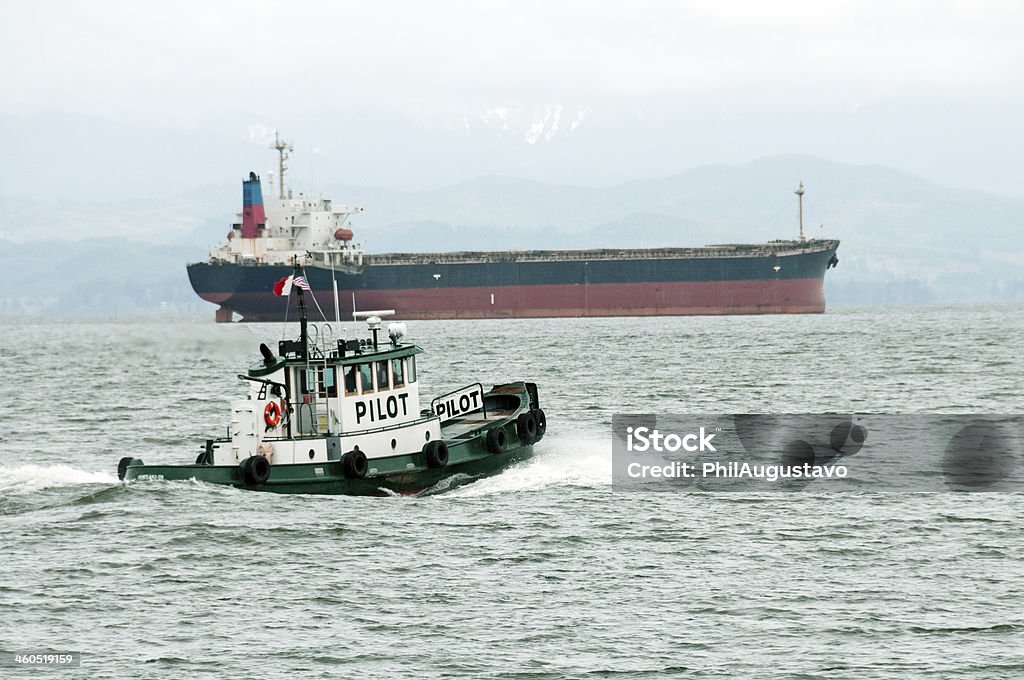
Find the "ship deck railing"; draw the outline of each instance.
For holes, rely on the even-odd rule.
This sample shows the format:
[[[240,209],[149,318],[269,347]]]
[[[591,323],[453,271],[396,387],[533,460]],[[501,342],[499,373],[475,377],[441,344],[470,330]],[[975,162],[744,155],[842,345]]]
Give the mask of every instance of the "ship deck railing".
[[[803,242],[795,241],[780,241],[754,245],[744,244],[726,244],[687,248],[605,249],[572,250],[463,251],[447,253],[398,253],[364,254],[364,265],[443,264],[568,261],[592,261],[627,259],[727,258],[756,257],[774,254],[784,255],[827,250],[835,242],[828,240],[808,240]]]

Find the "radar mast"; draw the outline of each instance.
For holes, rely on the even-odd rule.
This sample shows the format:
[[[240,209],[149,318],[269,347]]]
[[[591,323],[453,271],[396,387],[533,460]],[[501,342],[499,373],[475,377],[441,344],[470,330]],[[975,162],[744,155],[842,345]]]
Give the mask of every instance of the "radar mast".
[[[294,150],[292,145],[280,138],[279,133],[275,132],[275,143],[270,147],[277,150],[279,154],[279,172],[278,176],[279,184],[279,199],[286,199],[284,184],[285,172],[287,168],[286,162],[289,158],[289,153]]]

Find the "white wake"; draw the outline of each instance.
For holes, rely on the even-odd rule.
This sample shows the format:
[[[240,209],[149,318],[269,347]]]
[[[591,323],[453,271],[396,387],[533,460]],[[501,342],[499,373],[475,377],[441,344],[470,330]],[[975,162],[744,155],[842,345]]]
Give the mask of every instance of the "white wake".
[[[471,497],[541,490],[556,487],[597,487],[611,485],[612,475],[611,441],[607,437],[593,436],[549,435],[536,445],[534,458],[514,465],[496,476],[484,478],[446,493],[445,497]]]
[[[14,494],[31,493],[50,488],[87,484],[115,484],[119,481],[115,475],[103,472],[92,472],[76,469],[66,465],[39,465],[29,464],[15,467],[0,465],[0,494]]]

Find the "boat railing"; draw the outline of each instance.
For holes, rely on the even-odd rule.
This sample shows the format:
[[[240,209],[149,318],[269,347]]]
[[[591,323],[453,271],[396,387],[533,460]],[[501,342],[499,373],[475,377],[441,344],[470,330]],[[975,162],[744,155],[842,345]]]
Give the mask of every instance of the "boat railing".
[[[309,357],[320,365],[326,366],[326,356],[334,346],[335,342],[335,337],[334,330],[330,323],[318,324],[312,323],[308,325],[309,330],[308,343]]]
[[[408,421],[380,427],[363,430],[345,432],[344,435],[360,435],[371,434],[423,424],[435,419],[437,417],[432,414],[428,416],[423,416],[413,421]]]
[[[413,421],[406,421],[390,425],[356,431],[332,432],[329,421],[330,417],[329,397],[327,400],[318,398],[313,400],[295,405],[293,423],[295,432],[291,436],[267,437],[262,438],[269,441],[278,441],[296,439],[318,438],[328,435],[339,436],[371,434],[425,423],[438,418],[432,412]],[[230,426],[227,439],[230,440]]]
[[[446,253],[397,253],[369,254],[365,256],[367,263],[373,265],[400,264],[446,264],[540,262],[553,261],[595,261],[627,259],[678,259],[742,257],[757,257],[776,253],[780,254],[824,250],[829,247],[830,241],[808,241],[801,242],[778,242],[766,244],[718,244],[710,246],[689,248],[605,249],[579,250],[519,250],[495,252],[469,251]]]

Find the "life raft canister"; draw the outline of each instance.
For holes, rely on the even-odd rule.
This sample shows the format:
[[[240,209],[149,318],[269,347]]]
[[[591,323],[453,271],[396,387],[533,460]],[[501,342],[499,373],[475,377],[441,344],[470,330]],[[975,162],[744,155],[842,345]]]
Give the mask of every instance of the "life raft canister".
[[[281,419],[281,408],[277,402],[271,401],[266,406],[264,410],[264,419],[268,427],[272,428],[277,427]]]

